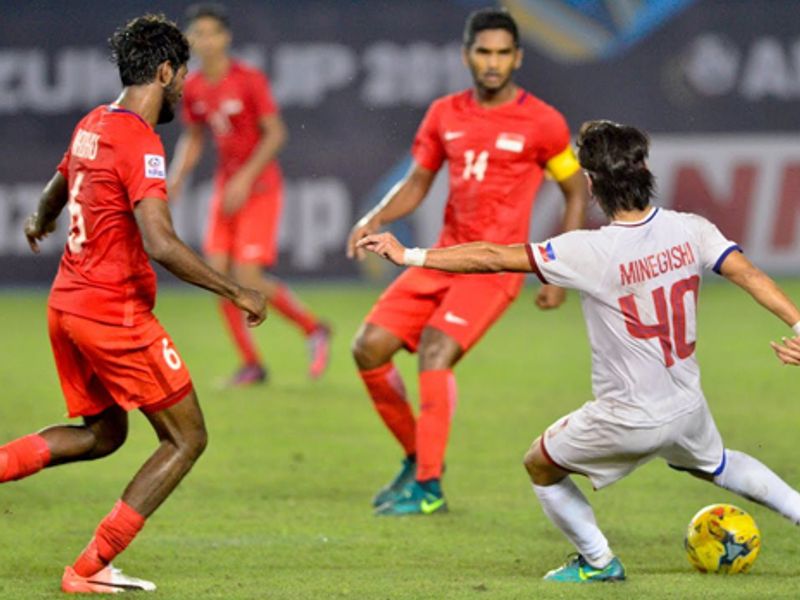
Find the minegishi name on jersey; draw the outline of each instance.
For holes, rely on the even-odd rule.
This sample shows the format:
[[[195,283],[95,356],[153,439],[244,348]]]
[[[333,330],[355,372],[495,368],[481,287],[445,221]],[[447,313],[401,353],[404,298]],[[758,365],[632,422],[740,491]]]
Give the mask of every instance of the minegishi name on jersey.
[[[620,279],[623,286],[639,283],[656,277],[663,274],[697,262],[689,241],[684,243],[656,253],[619,265]]]

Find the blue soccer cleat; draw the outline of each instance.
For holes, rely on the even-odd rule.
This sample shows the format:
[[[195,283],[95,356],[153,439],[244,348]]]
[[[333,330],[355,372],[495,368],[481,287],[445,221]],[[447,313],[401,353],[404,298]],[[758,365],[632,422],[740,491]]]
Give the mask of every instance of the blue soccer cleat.
[[[562,566],[547,573],[543,578],[545,581],[581,583],[625,581],[625,570],[620,560],[616,556],[604,569],[598,569],[592,566],[579,554],[575,554]]]
[[[403,460],[401,470],[392,481],[379,490],[372,500],[373,507],[378,507],[388,502],[392,502],[400,498],[404,488],[415,480],[417,467],[416,460],[410,457],[407,457]]]
[[[382,516],[428,515],[448,512],[448,506],[437,480],[423,484],[413,481],[404,487],[400,496],[394,500],[385,503],[377,507],[374,514]]]

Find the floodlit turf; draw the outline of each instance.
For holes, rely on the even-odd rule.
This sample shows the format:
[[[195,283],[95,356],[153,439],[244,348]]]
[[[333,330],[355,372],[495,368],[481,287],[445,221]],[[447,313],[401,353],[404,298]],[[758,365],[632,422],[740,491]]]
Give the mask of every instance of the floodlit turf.
[[[116,563],[131,574],[156,581],[160,598],[402,599],[577,598],[800,598],[799,531],[769,511],[654,462],[601,493],[588,492],[601,524],[628,569],[628,583],[578,587],[541,583],[541,574],[558,565],[571,548],[542,515],[520,463],[525,449],[543,428],[590,397],[589,353],[576,295],[560,311],[543,314],[532,305],[532,290],[526,289],[514,307],[457,369],[460,402],[453,428],[444,487],[452,510],[447,516],[396,519],[371,516],[371,494],[395,473],[402,455],[374,416],[347,351],[354,331],[379,290],[344,286],[299,287],[302,297],[332,321],[336,332],[332,368],[323,381],[312,384],[305,379],[305,347],[298,333],[276,315],[257,333],[273,375],[269,386],[234,392],[215,391],[215,379],[230,373],[236,364],[210,297],[189,291],[163,292],[157,310],[193,373],[210,431],[210,447],[187,479],[148,523],[139,538]],[[800,427],[800,369],[780,368],[766,343],[788,331],[740,292],[725,284],[706,286],[701,297],[699,353],[705,390],[727,445],[754,454],[795,485],[800,485],[798,434]],[[127,445],[103,461],[50,469],[24,481],[0,486],[0,598],[56,598],[62,567],[72,561],[155,444],[145,419],[135,413]],[[61,420],[64,412],[46,333],[43,293],[1,293],[0,442]],[[764,547],[752,573],[731,578],[693,574],[682,548],[684,528],[698,508],[714,502],[734,502],[752,513],[762,530]],[[413,359],[403,355],[398,361],[411,394],[417,394]],[[800,283],[786,283],[791,294],[800,300]]]

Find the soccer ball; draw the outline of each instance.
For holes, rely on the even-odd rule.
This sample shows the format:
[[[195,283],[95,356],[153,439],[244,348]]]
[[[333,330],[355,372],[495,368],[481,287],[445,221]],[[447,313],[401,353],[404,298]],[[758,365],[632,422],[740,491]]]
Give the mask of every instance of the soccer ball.
[[[760,532],[753,518],[740,508],[729,504],[714,504],[701,509],[692,519],[688,527],[684,544],[689,560],[698,571],[705,573],[724,573],[729,574],[744,573],[752,567],[759,553],[761,542]]]

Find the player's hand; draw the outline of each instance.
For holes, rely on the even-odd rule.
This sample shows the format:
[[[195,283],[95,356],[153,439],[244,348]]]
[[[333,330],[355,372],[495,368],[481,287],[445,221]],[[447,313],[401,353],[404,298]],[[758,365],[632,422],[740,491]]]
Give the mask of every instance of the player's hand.
[[[373,234],[363,237],[356,242],[356,250],[366,250],[379,255],[393,263],[400,266],[404,265],[404,255],[406,248],[397,240],[393,234],[386,232],[383,233]]]
[[[347,257],[351,259],[355,258],[360,261],[365,259],[366,254],[364,248],[358,246],[358,242],[363,238],[367,236],[378,232],[380,225],[373,219],[369,219],[365,217],[358,221],[351,230],[347,243],[347,248],[346,253]]]
[[[549,310],[557,308],[566,300],[566,289],[552,285],[546,284],[541,286],[536,298],[535,302],[538,307],[543,310]]]
[[[265,296],[260,292],[249,288],[240,288],[238,294],[232,300],[237,307],[246,313],[247,326],[251,327],[255,327],[261,324],[265,319],[267,315],[266,300]]]
[[[246,176],[240,173],[237,173],[227,181],[223,189],[222,208],[222,212],[227,216],[231,216],[241,209],[247,200],[251,193],[253,182]]]
[[[800,337],[796,337],[792,338],[782,338],[782,343],[780,344],[773,342],[769,342],[779,360],[784,364],[791,365],[800,365]]]
[[[56,226],[56,222],[52,221],[42,224],[36,211],[26,219],[24,226],[24,232],[30,247],[33,252],[38,254],[40,252],[39,243],[42,240],[55,230]]]

